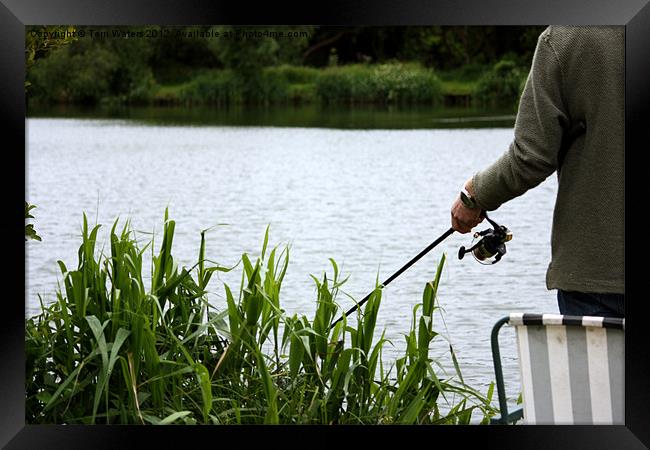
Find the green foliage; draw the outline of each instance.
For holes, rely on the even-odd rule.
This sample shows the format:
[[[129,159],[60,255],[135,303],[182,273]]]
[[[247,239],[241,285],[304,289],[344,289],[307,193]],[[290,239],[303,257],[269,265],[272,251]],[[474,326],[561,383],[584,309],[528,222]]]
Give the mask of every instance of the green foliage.
[[[320,67],[327,66],[330,58],[334,55],[338,65],[365,63],[381,64],[395,60],[416,62],[426,67],[432,67],[438,70],[452,70],[469,64],[492,65],[507,53],[512,52],[523,58],[516,61],[522,65],[528,63],[535,47],[537,37],[545,27],[541,26],[409,26],[363,27],[320,26],[316,29],[304,54],[303,63]]]
[[[28,72],[34,65],[36,61],[44,57],[52,51],[62,47],[76,40],[75,27],[69,26],[27,26],[25,36],[25,67]],[[25,85],[26,91],[31,85],[28,75]]]
[[[354,104],[374,103],[381,104],[438,104],[442,96],[442,84],[432,71],[416,65],[395,63],[380,65],[357,65],[318,69],[285,65],[261,69],[255,86],[246,84],[239,74],[231,70],[216,70],[203,72],[177,90],[176,103],[205,103],[219,105],[250,103],[263,105],[294,102],[312,102]],[[158,95],[162,101],[164,93]],[[167,101],[174,102],[173,96]]]
[[[316,93],[324,104],[335,103],[355,104],[364,103],[378,103],[382,104],[393,103],[413,103],[436,104],[440,102],[442,94],[442,87],[439,79],[432,71],[413,64],[392,63],[377,65],[356,65],[327,68],[318,78],[316,84]]]
[[[240,88],[244,102],[264,103],[281,94],[282,88],[275,74],[263,71],[264,67],[272,66],[282,62],[298,62],[301,50],[306,46],[309,33],[314,27],[291,27],[293,31],[301,30],[307,33],[304,38],[283,38],[274,36],[287,33],[287,27],[243,27],[221,26],[212,28],[212,32],[219,33],[220,37],[210,40],[208,45],[223,65],[234,72],[240,84]],[[244,33],[255,33],[268,31],[269,35],[249,36]]]
[[[48,55],[28,70],[31,86],[29,96],[43,102],[55,102],[89,104],[95,104],[101,102],[142,103],[151,97],[155,84],[151,70],[147,63],[149,52],[145,39],[120,39],[116,38],[96,39],[85,38],[76,40]]]
[[[27,241],[28,239],[40,241],[42,240],[40,236],[36,233],[33,224],[25,224],[25,240]],[[30,211],[36,207],[36,205],[31,205],[27,202],[25,202],[25,220],[35,217],[30,214]]]
[[[260,74],[254,87],[250,84],[246,85],[243,79],[231,70],[217,70],[203,73],[184,85],[179,92],[180,101],[187,103],[212,104],[221,106],[225,105],[246,103],[253,104],[266,104],[285,102],[289,100],[289,84],[282,71],[264,69]]]
[[[516,64],[513,60],[505,59],[498,62],[487,72],[479,79],[474,92],[473,100],[476,105],[486,107],[514,107],[515,111],[527,76],[527,72]]]
[[[244,97],[248,102],[267,105],[273,103],[278,103],[285,102],[288,98],[288,88],[289,84],[285,76],[280,72],[272,70],[263,70],[255,86],[246,86],[244,92]]]
[[[500,59],[505,59],[507,54],[514,58],[518,65],[529,65],[536,43],[537,38],[546,26],[434,26],[432,27],[407,27],[404,34],[404,41],[401,52],[407,59],[419,61],[426,66],[432,66],[439,70],[452,70],[461,69],[466,66],[477,66],[492,65]]]
[[[241,93],[239,87],[238,80],[230,70],[218,70],[204,73],[195,77],[192,81],[183,85],[180,89],[179,94],[180,100],[189,103],[204,103],[218,105],[226,105],[234,103],[239,103],[241,100]]]
[[[206,89],[211,93],[209,103],[216,104],[245,103],[261,104],[295,102],[311,102],[318,100],[347,103],[393,103],[395,98],[410,98],[404,102],[433,103],[431,88],[424,67],[435,68],[437,75],[455,73],[460,78],[444,79],[446,83],[475,82],[485,69],[501,59],[510,59],[523,68],[530,63],[537,37],[544,27],[456,26],[370,27],[284,26],[164,26],[91,27],[94,33],[107,33],[108,37],[77,37],[71,34],[79,28],[68,26],[30,27],[26,29],[27,85],[34,84],[28,91],[29,99],[34,102],[133,104],[198,102],[201,97],[191,92]],[[418,89],[374,86],[372,75],[356,73],[355,65],[373,63],[372,67],[395,66],[394,61],[400,61],[410,80],[384,82],[414,84],[426,89],[419,94]],[[328,61],[336,68],[348,68],[350,77],[328,71],[318,93],[315,84],[318,76],[313,67],[328,67]],[[155,33],[156,38],[122,38],[119,32],[124,31]],[[206,86],[189,86],[185,97],[170,95],[169,86],[183,86],[187,83]],[[212,75],[218,79],[208,80],[201,74],[224,69],[233,75]],[[320,92],[326,86],[333,86],[332,94]],[[237,78],[236,82],[226,83],[228,77]],[[338,80],[348,84],[337,89]],[[221,93],[224,83],[228,85],[225,93]],[[350,92],[358,92],[359,96],[350,96]],[[288,37],[289,32],[301,34]],[[220,37],[207,34],[218,32]]]
[[[320,70],[310,67],[288,65],[287,63],[276,67],[270,67],[266,70],[269,72],[275,73],[279,76],[283,77],[289,84],[297,84],[302,85],[315,83],[320,74]]]
[[[98,49],[92,53],[86,52],[77,53],[65,48],[40,62],[31,72],[32,82],[32,94],[47,101],[58,102],[87,103],[97,103],[101,99],[111,95],[110,82],[111,74],[117,71],[118,63],[117,56],[105,49]]]
[[[302,64],[302,54],[317,27],[311,26],[216,26],[209,29],[218,36],[207,41],[207,45],[214,53],[223,66],[239,72],[248,72],[257,70],[261,68],[280,64],[297,65]],[[294,34],[289,38],[288,33]]]
[[[437,74],[443,81],[456,82],[476,82],[483,74],[491,69],[490,65],[473,63],[465,65],[456,68],[442,71],[438,71]]]
[[[474,411],[482,413],[484,424],[494,412],[490,400],[465,384],[455,363],[456,376],[440,376],[427,349],[437,334],[432,326],[444,256],[433,281],[426,284],[421,304],[415,306],[405,354],[386,370],[382,358],[384,334],[375,342],[375,328],[382,292],[378,286],[353,325],[344,320],[329,328],[338,313],[337,294],[347,279],[341,279],[336,263],[331,259],[333,275],[316,278],[317,308],[313,318],[286,315],[280,304],[280,290],[289,263],[289,249],[268,248],[268,227],[259,258],[241,255],[242,280],[237,297],[225,284],[225,310],[219,311],[207,301],[207,288],[214,272],[231,270],[205,258],[205,230],[202,234],[198,260],[191,268],[179,268],[171,254],[175,225],[166,215],[159,253],[153,255],[153,239],[141,249],[127,221],[120,234],[116,221],[110,232],[110,254],[95,257],[99,225],[89,230],[85,214],[77,269],[69,269],[59,261],[63,282],[55,303],[43,307],[40,315],[26,320],[26,423],[195,424],[468,424]],[[151,274],[146,278],[143,272],[143,255],[149,246],[152,252]],[[449,410],[442,414],[441,405]]]

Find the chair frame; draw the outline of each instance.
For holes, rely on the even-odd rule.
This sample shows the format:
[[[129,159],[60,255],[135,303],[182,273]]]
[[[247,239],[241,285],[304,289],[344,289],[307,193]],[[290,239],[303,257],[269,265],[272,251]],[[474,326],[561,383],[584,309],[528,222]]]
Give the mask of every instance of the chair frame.
[[[510,321],[510,317],[506,316],[497,321],[492,330],[491,335],[491,341],[492,351],[497,387],[497,391],[501,416],[497,418],[491,418],[490,424],[499,424],[506,425],[517,421],[523,418],[523,408],[519,408],[508,414],[508,409],[505,390],[498,339],[498,334],[503,325]]]

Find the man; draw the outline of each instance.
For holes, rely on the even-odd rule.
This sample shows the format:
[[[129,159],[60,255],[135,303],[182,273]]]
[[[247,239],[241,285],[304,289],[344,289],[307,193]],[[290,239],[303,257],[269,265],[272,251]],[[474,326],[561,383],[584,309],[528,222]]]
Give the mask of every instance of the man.
[[[526,192],[557,171],[558,189],[554,212],[551,239],[552,258],[546,274],[547,289],[558,289],[558,305],[561,314],[624,317],[624,27],[569,27],[549,26],[539,37],[529,74],[521,97],[514,130],[514,139],[505,153],[491,165],[473,176],[464,185],[464,193],[456,199],[451,209],[452,227],[462,233],[467,233],[482,221],[481,212],[495,210],[502,204]],[[569,133],[582,125],[586,130],[571,142]]]

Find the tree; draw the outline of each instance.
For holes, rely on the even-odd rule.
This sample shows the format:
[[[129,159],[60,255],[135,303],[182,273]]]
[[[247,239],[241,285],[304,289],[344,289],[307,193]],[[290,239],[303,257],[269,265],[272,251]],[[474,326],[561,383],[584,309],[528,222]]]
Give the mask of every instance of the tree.
[[[223,65],[234,72],[241,83],[244,100],[251,100],[261,89],[263,68],[283,63],[302,63],[302,52],[307,45],[309,38],[315,27],[248,27],[218,26],[210,30],[216,37],[210,40],[208,45]],[[305,35],[288,37],[287,32],[303,32]]]
[[[26,72],[27,74],[35,63],[47,55],[53,50],[64,46],[76,40],[77,39],[75,27],[69,26],[28,26],[26,30],[25,45],[25,56]],[[26,92],[31,84],[27,79],[25,85]]]

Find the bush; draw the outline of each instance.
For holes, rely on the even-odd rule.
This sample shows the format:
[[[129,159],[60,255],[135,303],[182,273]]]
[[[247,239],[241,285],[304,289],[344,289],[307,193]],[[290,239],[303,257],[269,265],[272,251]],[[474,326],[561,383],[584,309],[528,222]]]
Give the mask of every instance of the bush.
[[[356,65],[326,68],[316,80],[316,91],[318,96],[323,103],[345,103],[352,104],[363,103],[398,104],[411,103],[436,104],[440,102],[442,95],[442,90],[440,81],[433,71],[414,65],[394,63],[378,65]]]
[[[143,275],[143,254],[153,241],[141,248],[127,222],[120,234],[115,223],[110,232],[110,255],[95,257],[99,225],[89,231],[85,215],[77,269],[71,269],[59,261],[63,282],[55,303],[47,307],[42,304],[42,314],[26,320],[26,423],[106,424],[260,424],[468,424],[474,411],[482,412],[484,424],[495,411],[491,406],[492,386],[486,397],[464,384],[457,363],[454,367],[460,381],[439,376],[437,363],[429,354],[429,346],[437,334],[433,329],[433,317],[444,255],[434,281],[426,284],[422,301],[413,308],[413,321],[407,335],[406,354],[386,371],[382,360],[383,335],[374,343],[376,320],[381,301],[381,288],[377,287],[358,316],[356,327],[344,320],[329,326],[339,315],[335,298],[344,281],[332,259],[333,275],[316,278],[317,308],[313,318],[286,315],[280,304],[280,290],[289,262],[288,248],[268,250],[268,228],[260,256],[254,261],[247,254],[241,255],[242,283],[236,296],[225,283],[225,310],[219,311],[207,301],[207,286],[214,272],[232,270],[210,262],[205,256],[205,232],[202,232],[198,261],[190,268],[179,268],[171,254],[175,223],[166,216],[160,250],[152,259],[150,278]],[[449,413],[442,413],[440,406],[447,406]]]
[[[289,83],[285,75],[278,71],[264,69],[260,73],[248,80],[245,80],[244,100],[248,103],[269,105],[267,104],[280,103],[287,102],[289,98],[288,91]]]
[[[314,84],[292,84],[288,86],[287,93],[288,98],[291,102],[296,103],[312,103],[318,100],[316,96],[315,88]]]
[[[479,79],[473,94],[473,101],[476,106],[489,107],[509,107],[516,110],[523,87],[527,76],[527,72],[516,64],[513,60],[505,59],[498,62]]]
[[[237,79],[230,70],[220,70],[207,72],[197,76],[181,88],[179,94],[181,100],[191,103],[205,103],[217,105],[226,105],[238,102],[241,98],[241,89]]]
[[[230,70],[216,70],[203,73],[184,85],[179,91],[180,100],[191,103],[207,103],[221,106],[225,105],[245,103],[260,104],[281,103],[289,100],[289,84],[285,76],[282,72],[274,70],[264,70],[245,79],[239,74]]]
[[[276,67],[270,67],[264,70],[268,72],[277,73],[284,77],[289,84],[307,84],[314,83],[320,74],[320,70],[315,68],[302,66],[293,66],[284,64]]]

